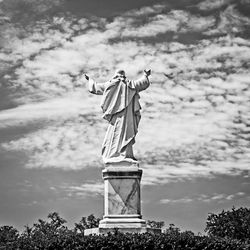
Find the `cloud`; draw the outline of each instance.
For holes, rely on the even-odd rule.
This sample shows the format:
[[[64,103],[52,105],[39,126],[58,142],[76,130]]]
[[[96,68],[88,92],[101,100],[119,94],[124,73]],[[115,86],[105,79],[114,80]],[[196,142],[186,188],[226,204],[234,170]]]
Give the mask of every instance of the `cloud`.
[[[82,71],[91,71],[94,76],[102,76],[104,79],[110,76],[117,66],[127,68],[133,78],[138,76],[139,70],[150,65],[155,73],[155,77],[158,82],[163,80],[159,75],[173,65],[181,69],[191,69],[191,65],[194,67],[202,64],[203,68],[211,67],[211,63],[207,62],[209,59],[203,50],[211,52],[212,46],[200,46],[200,55],[193,54],[194,46],[185,46],[175,42],[167,44],[161,43],[151,44],[147,42],[137,41],[129,37],[133,36],[136,38],[147,36],[153,37],[160,33],[164,33],[168,31],[174,31],[178,33],[208,31],[214,24],[215,20],[213,16],[204,17],[192,15],[191,13],[185,11],[175,10],[168,12],[163,4],[154,6],[141,9],[137,11],[131,11],[114,18],[111,23],[102,18],[90,20],[83,18],[79,20],[72,18],[64,18],[54,17],[51,23],[45,22],[37,23],[33,31],[28,33],[29,35],[22,39],[15,38],[11,48],[13,52],[7,57],[3,53],[3,57],[16,61],[22,59],[22,65],[15,70],[15,79],[8,81],[17,88],[22,88],[27,96],[27,101],[31,100],[28,97],[36,95],[42,98],[50,98],[58,95],[62,95],[68,91],[74,89],[74,85],[78,80]],[[166,52],[176,50],[176,46],[182,50],[178,53],[173,53],[166,55]],[[145,14],[150,13],[150,18],[141,24],[142,17],[147,15]],[[213,63],[213,69],[217,67],[222,63]],[[16,96],[19,102],[24,101],[24,98],[21,99]],[[221,46],[214,47],[215,51]],[[126,36],[129,40],[123,40]]]
[[[238,192],[234,194],[228,194],[220,193],[222,194],[215,193],[211,195],[201,194],[190,197],[187,196],[187,197],[176,199],[167,199],[169,198],[161,199],[160,202],[162,204],[173,204],[182,203],[201,202],[209,203],[212,202],[218,202],[220,203],[238,199],[245,197],[246,197],[246,194],[243,192]]]
[[[199,201],[208,202],[215,201],[220,202],[231,201],[229,200],[239,199],[247,195],[243,192],[238,192],[234,194],[218,194],[216,193],[209,197],[210,196],[203,195],[199,198],[198,199]]]
[[[189,178],[201,176],[210,176],[214,173],[222,173],[231,174],[237,161],[237,167],[240,171],[247,169],[248,159],[247,141],[248,121],[245,104],[246,98],[244,92],[246,78],[241,75],[238,82],[238,89],[231,84],[226,84],[221,80],[217,83],[211,80],[205,82],[205,86],[209,85],[214,90],[211,94],[201,88],[198,92],[193,86],[189,89],[182,86],[170,87],[164,91],[161,87],[153,84],[149,90],[142,94],[143,115],[136,146],[136,153],[142,161],[145,171],[145,183],[167,182],[184,178]],[[85,152],[92,151],[86,159],[92,161],[101,155],[92,149],[101,147],[102,139],[105,132],[105,123],[102,122],[99,110],[99,98],[76,94],[65,98],[57,99],[43,103],[34,104],[27,106],[21,106],[15,109],[1,112],[0,118],[4,127],[13,126],[23,122],[30,123],[37,119],[55,121],[59,119],[66,122],[60,122],[33,133],[29,134],[24,138],[3,145],[6,150],[26,150],[32,154],[30,167],[55,167],[67,169],[78,169],[81,165],[80,160],[86,163],[84,156],[80,157],[78,164],[74,155],[81,155],[81,150]],[[227,92],[232,90],[240,93],[241,98],[229,99],[222,98],[216,99],[220,93],[215,90],[222,88]],[[101,136],[96,142],[82,140],[80,145],[76,143],[76,139],[83,137],[83,131],[94,137],[95,132],[98,128]],[[156,165],[162,173],[158,176],[164,176],[164,180],[158,180],[155,174],[151,173],[150,168],[157,172]],[[87,121],[76,118],[81,114],[94,122],[94,127]],[[71,131],[75,134],[75,139],[68,137],[66,131]],[[238,129],[238,135],[243,134],[242,138],[235,137],[233,129]],[[165,162],[174,166],[161,169]],[[230,77],[232,84],[237,78],[237,74]],[[238,115],[242,121],[240,124],[234,122]],[[210,96],[210,102],[203,99],[206,94]],[[242,147],[241,151],[235,150],[235,145]],[[50,138],[57,138],[55,144]],[[196,87],[200,82],[192,82]],[[72,145],[73,149],[69,149],[67,145]],[[180,87],[184,91],[180,93]],[[238,111],[242,111],[240,117]],[[169,111],[165,112],[167,106]],[[52,159],[59,159],[58,162]],[[231,141],[235,142],[231,146]],[[191,97],[193,101],[190,103]]]
[[[189,198],[185,197],[187,198],[176,199],[174,200],[166,199],[162,199],[161,198],[160,203],[164,204],[175,203],[189,203],[193,201],[193,199]]]
[[[60,98],[56,98],[42,102],[32,103],[21,105],[15,108],[0,111],[0,129],[5,128],[17,126],[24,126],[32,123],[39,122],[57,121],[59,118],[63,121],[72,118],[77,117],[81,114],[83,115],[87,115],[94,112],[98,112],[98,104],[93,102],[93,98],[88,101],[87,103],[82,100],[89,97],[87,93],[87,89],[83,87],[82,92],[78,93],[70,93],[66,96]]]
[[[30,0],[10,0],[6,1],[1,1],[0,2],[2,2],[2,8],[11,15],[12,19],[16,15],[24,14],[23,15],[20,19],[28,18],[25,14],[29,13],[29,17],[31,20],[31,14],[33,18],[36,13],[38,15],[46,13],[48,14],[48,11],[53,8],[60,5],[65,1],[63,0],[52,0],[54,1],[46,0],[36,0],[38,1]],[[24,9],[25,8],[26,13],[23,13]]]
[[[206,31],[205,34],[210,35],[217,35],[228,34],[232,35],[237,33],[244,32],[246,29],[250,24],[250,18],[242,14],[237,10],[236,5],[229,5],[224,11],[220,13],[220,20],[216,28]]]
[[[147,21],[143,22],[139,21],[142,19],[142,13],[145,18],[149,9],[143,13],[143,10],[138,10],[139,14],[133,10],[133,16],[129,15],[129,13],[125,13],[124,15],[114,19],[112,23],[107,24],[106,29],[115,29],[119,33],[122,38],[129,37],[134,37],[139,38],[156,36],[162,34],[169,32],[178,32],[183,33],[191,31],[200,32],[204,31],[211,27],[215,24],[215,18],[211,16],[207,17],[196,16],[182,10],[173,10],[169,12],[165,10],[164,6],[159,6],[159,10],[161,7],[163,13],[158,14],[156,10],[154,16],[148,17]],[[151,11],[155,10],[152,8]]]
[[[248,19],[238,12],[234,6],[229,6],[222,12],[218,26],[213,15],[202,16],[181,10],[169,10],[163,4],[136,10],[132,10],[117,16],[112,19],[98,18],[55,17],[51,22],[39,21],[23,38],[17,37],[18,31],[13,24],[13,42],[3,49],[0,56],[5,62],[4,86],[12,91],[10,96],[17,107],[0,112],[0,129],[6,129],[16,126],[28,126],[35,122],[43,124],[42,128],[25,134],[21,138],[3,143],[0,146],[6,151],[23,151],[29,156],[28,168],[61,168],[65,170],[87,168],[90,164],[100,167],[100,150],[106,127],[106,122],[102,121],[99,104],[101,98],[88,95],[82,85],[82,73],[86,72],[99,81],[104,81],[110,78],[117,67],[126,69],[129,78],[138,78],[142,70],[148,67],[152,69],[152,86],[141,94],[142,118],[134,151],[139,158],[144,169],[143,185],[165,184],[170,181],[180,181],[186,178],[206,177],[211,178],[217,174],[235,175],[249,169],[249,109],[247,105],[250,93],[249,80],[250,43],[246,37],[220,36],[228,26],[240,30],[249,24]],[[206,34],[202,39],[198,39],[193,43],[184,42],[180,37],[184,35],[189,35],[196,32]],[[170,32],[175,33],[176,37],[159,39],[155,37]],[[172,73],[172,79],[166,78],[162,73]],[[209,36],[218,33],[218,37]]]
[[[198,4],[198,7],[200,10],[209,11],[221,8],[222,7],[231,3],[233,1],[231,0],[205,0]]]
[[[135,150],[145,169],[143,183],[149,185],[163,184],[167,182],[181,180],[186,178],[205,177],[211,177],[215,174],[239,174],[243,171],[249,169],[248,131],[249,113],[246,104],[248,97],[249,89],[247,84],[248,74],[244,71],[223,77],[212,77],[205,79],[189,80],[189,63],[182,65],[183,73],[178,76],[177,84],[171,82],[166,85],[152,84],[148,90],[141,94],[141,100],[143,108],[142,120],[140,126]],[[6,150],[25,150],[31,155],[28,167],[54,167],[66,169],[77,169],[88,166],[88,162],[94,162],[98,165],[100,154],[94,149],[100,148],[105,131],[105,123],[101,123],[101,116],[99,112],[99,101],[98,97],[77,96],[74,92],[71,97],[56,99],[48,102],[19,107],[2,113],[4,124],[17,124],[18,120],[30,122],[34,119],[46,119],[46,115],[52,120],[59,117],[63,121],[70,121],[53,125],[37,132],[29,134],[24,138],[3,145]],[[207,48],[202,55],[200,47],[197,52],[198,58],[193,57],[193,65],[206,68],[207,64],[213,67],[213,59],[221,55],[220,46],[228,40],[217,39],[213,44],[208,43]],[[247,57],[248,47],[229,46],[224,50],[227,55],[231,54],[244,62]],[[89,118],[95,122],[95,127],[78,125],[77,113],[89,114]],[[96,141],[86,141],[80,139],[80,144],[76,144],[76,139],[83,137],[82,130],[94,137],[98,128],[100,136]],[[191,61],[191,55],[178,51],[169,56],[176,59],[184,56]],[[76,134],[74,139],[65,136],[67,130],[72,130]],[[206,64],[194,63],[202,56],[206,59]],[[81,152],[91,152],[85,159]],[[50,138],[57,138],[55,144]],[[69,149],[67,145],[72,145],[73,149]],[[213,53],[208,54],[209,48]]]
[[[177,68],[184,71],[184,76],[188,77],[188,71],[196,69],[200,71],[203,69],[208,70],[209,68],[215,72],[218,67],[221,72],[222,63],[215,61],[222,56],[227,59],[223,64],[227,63],[227,67],[239,67],[249,59],[248,47],[238,47],[234,48],[231,46],[223,47],[222,41],[219,40],[215,43],[197,48],[195,56],[193,53],[194,48],[186,46],[181,46],[182,50],[165,56],[164,51],[173,51],[173,47],[176,47],[177,43],[171,43],[165,46],[160,44],[153,45],[147,44],[140,44],[130,41],[113,44],[109,44],[108,39],[109,35],[104,32],[101,33],[92,31],[86,34],[76,37],[70,43],[66,43],[64,47],[45,52],[41,55],[32,60],[28,60],[24,61],[24,66],[15,71],[19,81],[15,81],[15,85],[24,87],[28,93],[50,98],[56,95],[61,95],[68,91],[74,90],[75,86],[78,82],[82,71],[90,71],[96,77],[101,76],[101,80],[111,76],[116,67],[126,68],[132,78],[138,76],[138,69],[142,69],[150,65],[154,73],[154,77],[156,81],[164,81],[163,72],[168,70],[173,65]],[[91,48],[88,47],[91,43]]]
[[[90,166],[100,166],[100,153],[98,154],[97,150],[101,151],[101,142],[100,138],[102,138],[104,133],[102,126],[98,125],[93,120],[93,114],[89,114],[78,118],[67,120],[63,122],[59,122],[29,134],[17,140],[1,144],[2,148],[6,150],[21,150],[27,152],[29,155],[29,161],[26,166],[28,168],[59,168],[67,170],[75,170],[89,167]],[[94,124],[95,129],[91,128]]]
[[[84,198],[87,196],[103,196],[104,188],[104,187],[103,183],[86,183],[79,186],[75,186],[67,185],[62,186],[61,189],[65,191],[67,193],[67,197],[71,197],[82,199],[80,198]]]

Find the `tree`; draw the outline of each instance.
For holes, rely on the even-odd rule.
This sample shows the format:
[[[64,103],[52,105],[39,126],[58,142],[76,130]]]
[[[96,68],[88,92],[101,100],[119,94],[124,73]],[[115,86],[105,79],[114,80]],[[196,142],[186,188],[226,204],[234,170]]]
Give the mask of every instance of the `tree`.
[[[147,226],[151,227],[152,228],[160,228],[160,229],[165,225],[164,221],[158,221],[160,222],[152,220],[147,220]]]
[[[11,248],[15,243],[19,236],[18,230],[11,226],[1,226],[0,229],[0,248],[7,245]]]
[[[91,214],[86,218],[87,217],[82,217],[79,223],[75,223],[75,227],[74,230],[76,231],[80,231],[80,233],[84,233],[84,231],[85,229],[94,228],[99,226],[99,222],[101,219],[96,217],[92,214]]]
[[[208,218],[207,219],[205,232],[206,230],[210,236],[225,237],[235,239],[243,240],[250,239],[250,209],[241,207],[242,208],[236,209],[233,207],[231,211],[224,211],[224,209],[221,213],[217,214],[212,214],[214,213],[209,214]]]
[[[165,233],[169,235],[177,235],[175,236],[180,235],[181,230],[179,230],[181,229],[177,227],[173,224],[169,224],[169,228],[166,228]]]
[[[24,231],[19,238],[19,243],[20,249],[26,249],[24,250],[35,249],[56,249],[57,245],[60,244],[60,243],[63,238],[67,238],[68,235],[72,232],[64,225],[67,221],[62,218],[61,218],[57,212],[53,212],[48,215],[49,222],[42,219],[39,219],[37,223],[34,223],[32,227],[26,226]]]

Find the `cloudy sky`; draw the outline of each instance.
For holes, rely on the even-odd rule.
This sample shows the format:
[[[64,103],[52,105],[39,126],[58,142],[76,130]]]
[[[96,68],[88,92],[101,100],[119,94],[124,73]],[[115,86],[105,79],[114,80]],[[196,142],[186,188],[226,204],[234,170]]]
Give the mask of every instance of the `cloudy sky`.
[[[100,98],[87,92],[82,74],[86,72],[97,81],[105,81],[112,76],[116,68],[126,69],[128,78],[137,79],[145,68],[152,68],[151,86],[141,94],[142,117],[134,151],[144,172],[142,182],[142,211],[144,219],[165,221],[167,225],[172,223],[181,228],[203,233],[208,213],[250,205],[249,171],[250,165],[250,0],[244,0],[142,0],[136,1],[104,0],[0,0],[0,225],[13,225],[22,230],[25,224],[31,225],[39,218],[45,218],[51,211],[56,211],[72,225],[82,217],[93,213],[98,216],[103,216],[103,194],[101,147],[107,125],[101,117]],[[172,75],[167,78],[163,73]]]

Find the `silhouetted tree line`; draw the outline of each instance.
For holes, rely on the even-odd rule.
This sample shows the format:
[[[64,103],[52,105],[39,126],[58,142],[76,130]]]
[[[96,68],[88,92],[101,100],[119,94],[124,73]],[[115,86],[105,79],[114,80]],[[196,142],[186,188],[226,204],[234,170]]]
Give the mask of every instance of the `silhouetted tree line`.
[[[209,235],[196,235],[191,231],[182,231],[172,223],[162,233],[156,234],[149,233],[141,234],[120,233],[118,229],[113,233],[98,236],[96,235],[84,236],[84,229],[97,227],[101,218],[97,218],[92,214],[87,217],[82,217],[79,223],[75,223],[74,229],[69,229],[65,226],[66,220],[60,217],[58,213],[55,212],[48,214],[48,221],[40,219],[31,226],[25,226],[24,232],[20,232],[12,226],[0,226],[0,250],[7,250],[11,249],[20,250],[57,250],[61,249],[70,250],[75,249],[98,250],[117,249],[130,250],[134,249],[155,250],[153,249],[180,250],[184,249],[191,250],[215,249],[242,250],[246,250],[250,249],[250,209],[242,207],[238,209],[233,208],[229,211],[223,211],[218,214],[209,214],[207,219],[205,231]],[[164,222],[148,221],[148,226],[160,228],[164,226]]]

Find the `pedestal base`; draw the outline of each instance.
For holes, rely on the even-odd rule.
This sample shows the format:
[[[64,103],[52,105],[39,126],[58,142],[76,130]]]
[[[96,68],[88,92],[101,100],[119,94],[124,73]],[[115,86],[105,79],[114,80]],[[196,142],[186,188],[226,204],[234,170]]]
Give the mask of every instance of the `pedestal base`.
[[[134,216],[124,215],[118,215],[114,216],[109,216],[105,218],[105,216],[104,215],[104,219],[100,221],[99,226],[99,228],[139,228],[146,227],[146,223],[144,219],[143,221],[139,216],[135,215]]]

